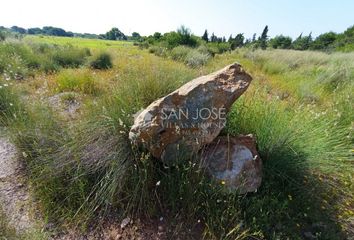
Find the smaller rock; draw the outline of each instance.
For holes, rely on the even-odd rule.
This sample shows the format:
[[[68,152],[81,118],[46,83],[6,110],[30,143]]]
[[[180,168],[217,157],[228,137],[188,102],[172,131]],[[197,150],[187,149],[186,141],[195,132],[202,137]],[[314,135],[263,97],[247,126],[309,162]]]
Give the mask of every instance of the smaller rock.
[[[128,217],[124,219],[123,219],[120,226],[121,226],[122,230],[123,229],[130,223],[131,219]]]
[[[224,185],[230,190],[236,190],[241,193],[254,192],[260,187],[262,179],[262,162],[256,149],[256,141],[252,135],[241,135],[237,137],[225,137],[227,136],[218,137],[210,144],[206,146],[202,153],[202,162],[211,176]]]

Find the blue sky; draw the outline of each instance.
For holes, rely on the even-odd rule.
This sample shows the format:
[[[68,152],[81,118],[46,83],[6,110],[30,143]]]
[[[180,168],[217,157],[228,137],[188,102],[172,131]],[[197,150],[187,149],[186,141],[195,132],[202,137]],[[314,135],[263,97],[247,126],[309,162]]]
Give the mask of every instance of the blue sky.
[[[255,33],[260,34],[265,25],[269,25],[269,35],[274,36],[282,33],[294,37],[302,33],[307,34],[311,31],[314,36],[327,31],[343,32],[347,27],[354,25],[354,0],[331,1],[327,0],[297,0],[291,1],[269,0],[168,0],[131,0],[127,1],[117,0],[102,0],[98,1],[86,0],[5,0],[1,2],[0,25],[8,27],[15,25],[21,26],[26,28],[40,26],[55,26],[76,32],[104,33],[112,27],[116,26],[128,35],[135,30],[145,36],[157,31],[164,33],[175,29],[182,24],[190,28],[194,34],[201,35],[206,28],[210,33],[214,32],[218,36],[227,36],[231,34],[244,33],[246,37],[251,37]]]

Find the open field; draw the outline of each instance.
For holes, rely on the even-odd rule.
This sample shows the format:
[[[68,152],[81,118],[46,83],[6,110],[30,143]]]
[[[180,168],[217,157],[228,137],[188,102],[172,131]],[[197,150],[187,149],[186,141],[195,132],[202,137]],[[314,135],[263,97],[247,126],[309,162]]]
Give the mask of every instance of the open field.
[[[110,218],[119,221],[128,216],[156,221],[162,217],[166,223],[166,238],[209,239],[347,239],[354,235],[354,186],[353,176],[354,140],[353,136],[354,96],[354,53],[328,53],[309,51],[281,50],[255,50],[243,48],[210,57],[202,66],[194,67],[170,56],[160,57],[129,42],[72,38],[27,36],[20,40],[10,39],[0,43],[0,125],[17,148],[26,166],[26,173],[33,194],[46,221],[54,224],[56,229],[78,229],[84,232],[94,223]],[[171,92],[195,77],[210,73],[234,62],[239,62],[254,78],[250,88],[234,105],[228,116],[228,125],[223,131],[223,135],[254,134],[257,139],[258,149],[264,164],[264,175],[262,185],[257,192],[244,195],[225,193],[220,183],[210,182],[192,161],[184,162],[172,168],[166,168],[148,154],[137,151],[130,144],[128,137],[134,114],[155,100]],[[103,52],[108,53],[112,59],[113,68],[94,70],[92,63]],[[0,214],[0,232],[8,229]],[[10,229],[7,234],[15,235]]]

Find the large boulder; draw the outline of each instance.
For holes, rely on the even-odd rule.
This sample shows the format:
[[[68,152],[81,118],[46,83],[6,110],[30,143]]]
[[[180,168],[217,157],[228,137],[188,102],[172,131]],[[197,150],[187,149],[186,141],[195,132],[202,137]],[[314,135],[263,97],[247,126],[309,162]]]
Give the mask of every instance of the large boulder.
[[[244,70],[240,64],[234,63],[214,73],[194,79],[168,95],[155,101],[139,114],[138,114],[130,131],[129,136],[130,140],[135,144],[147,148],[153,156],[167,163],[173,163],[178,159],[189,157],[197,152],[205,145],[212,142],[219,134],[226,124],[226,115],[234,101],[243,94],[251,83],[252,77]]]
[[[262,178],[262,162],[256,149],[256,141],[252,135],[241,135],[237,137],[228,137],[226,136],[218,137],[204,148],[202,152],[202,165],[206,168],[208,173],[215,179],[225,186],[230,190],[236,190],[241,193],[252,192],[256,191],[261,184]]]

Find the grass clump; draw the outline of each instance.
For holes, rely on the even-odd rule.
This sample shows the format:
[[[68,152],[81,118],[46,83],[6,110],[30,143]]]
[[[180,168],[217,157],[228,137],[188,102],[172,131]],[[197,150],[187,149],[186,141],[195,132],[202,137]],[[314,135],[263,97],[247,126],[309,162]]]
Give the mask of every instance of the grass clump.
[[[25,113],[22,105],[18,96],[13,90],[11,81],[4,81],[0,80],[0,126],[6,126],[16,119],[17,118],[22,118]]]
[[[187,55],[185,61],[187,65],[193,68],[196,68],[202,66],[206,64],[210,58],[210,54],[206,53],[203,53],[197,50],[191,50]]]
[[[99,88],[97,80],[95,78],[89,71],[85,70],[76,70],[68,69],[60,72],[56,78],[57,89],[59,92],[70,91],[82,92],[82,93],[94,95],[98,93],[99,92]]]
[[[84,64],[87,56],[89,56],[88,52],[84,49],[80,49],[69,46],[65,46],[58,49],[53,53],[52,58],[54,63],[62,67],[67,68],[76,68]]]
[[[184,62],[186,58],[189,53],[192,49],[192,48],[184,46],[179,46],[172,49],[170,55],[173,60],[180,61]]]
[[[96,69],[109,69],[113,67],[112,58],[110,54],[103,52],[101,53],[100,53],[95,56],[94,57],[89,64],[91,68]]]

